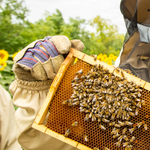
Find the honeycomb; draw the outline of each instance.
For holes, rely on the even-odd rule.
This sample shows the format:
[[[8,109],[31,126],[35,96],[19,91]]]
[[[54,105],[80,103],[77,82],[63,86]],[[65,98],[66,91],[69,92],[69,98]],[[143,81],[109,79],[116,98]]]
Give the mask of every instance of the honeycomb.
[[[92,67],[93,66],[79,59],[75,64],[69,66],[55,94],[53,99],[50,104],[49,109],[50,113],[47,120],[46,127],[53,131],[54,131],[60,134],[64,135],[66,130],[69,129],[71,131],[68,137],[69,138],[87,146],[92,149],[97,146],[100,150],[103,150],[105,146],[106,147],[107,147],[111,150],[121,150],[125,149],[122,145],[118,148],[115,143],[117,142],[117,139],[114,139],[111,134],[112,128],[107,124],[105,124],[106,129],[104,132],[103,130],[99,128],[99,123],[97,122],[91,122],[93,121],[86,122],[84,121],[85,115],[85,113],[81,113],[79,110],[79,106],[74,106],[70,107],[66,105],[62,105],[62,101],[69,99],[72,94],[73,90],[71,85],[71,81],[75,78],[75,73],[81,69],[82,69],[84,74],[88,73]],[[141,122],[141,121],[146,123],[148,127],[148,130],[145,130],[143,126],[141,128],[137,129],[131,134],[127,131],[127,135],[130,139],[133,135],[136,138],[132,145],[134,150],[150,150],[150,91],[146,90],[143,87],[140,99],[145,100],[145,105],[140,108],[139,113],[136,117],[131,117],[130,121],[136,124],[137,122]],[[84,136],[87,135],[89,140],[89,142],[85,141]],[[70,126],[77,121],[78,125],[74,127]]]

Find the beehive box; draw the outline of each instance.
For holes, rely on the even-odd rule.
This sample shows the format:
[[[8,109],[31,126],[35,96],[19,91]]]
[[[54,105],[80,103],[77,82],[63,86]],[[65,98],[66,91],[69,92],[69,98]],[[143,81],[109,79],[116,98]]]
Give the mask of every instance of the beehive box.
[[[32,126],[34,128],[42,132],[69,144],[79,149],[86,150],[91,150],[95,147],[97,147],[101,150],[103,150],[105,146],[112,150],[121,150],[125,148],[122,145],[118,148],[115,144],[117,140],[113,138],[111,134],[112,128],[108,126],[108,124],[105,125],[106,129],[105,131],[99,128],[99,123],[97,122],[88,121],[88,122],[84,121],[85,113],[81,113],[79,110],[79,106],[67,107],[69,106],[63,106],[62,103],[64,100],[69,99],[72,94],[73,90],[71,84],[71,83],[75,76],[75,73],[81,69],[82,69],[84,74],[88,73],[95,64],[101,64],[111,72],[113,73],[114,67],[107,64],[98,60],[94,60],[94,58],[74,49],[71,48],[70,52],[65,60],[61,66],[49,90],[49,92]],[[145,101],[145,105],[140,108],[138,116],[131,118],[131,121],[135,123],[140,122],[146,122],[148,129],[145,131],[143,127],[136,130],[132,135],[128,133],[129,137],[135,136],[136,140],[132,144],[135,150],[150,150],[150,93],[149,88],[150,90],[150,84],[144,81],[125,72],[124,71],[124,75],[128,81],[132,81],[141,86],[142,91],[140,99],[142,99]],[[67,137],[64,136],[66,129],[70,129],[71,131],[70,135]],[[114,72],[115,76],[121,77],[121,74],[118,72]],[[78,125],[74,127],[71,126],[73,122],[78,122]],[[48,119],[46,124],[44,124],[44,120],[48,114]],[[89,141],[85,141],[84,137],[87,134]],[[79,59],[75,64],[74,62],[75,58]]]

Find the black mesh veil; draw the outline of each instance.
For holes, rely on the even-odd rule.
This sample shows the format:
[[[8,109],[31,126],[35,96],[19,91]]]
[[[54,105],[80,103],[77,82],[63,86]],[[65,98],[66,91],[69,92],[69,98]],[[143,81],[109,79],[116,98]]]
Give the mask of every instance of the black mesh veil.
[[[130,69],[134,75],[135,75],[144,80],[148,82],[150,82],[150,0],[122,0],[120,6],[121,12],[123,15],[125,22],[127,30],[127,32],[124,43],[123,47],[123,51],[120,58],[120,63],[119,67],[122,69]]]

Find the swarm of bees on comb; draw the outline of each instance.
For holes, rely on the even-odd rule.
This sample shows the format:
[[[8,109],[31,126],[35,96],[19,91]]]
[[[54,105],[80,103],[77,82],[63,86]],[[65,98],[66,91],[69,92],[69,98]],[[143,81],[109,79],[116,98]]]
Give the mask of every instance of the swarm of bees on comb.
[[[132,144],[135,140],[137,138],[133,136],[129,139],[127,136],[127,130],[131,135],[138,127],[139,129],[142,125],[146,131],[148,128],[146,122],[138,122],[135,127],[133,122],[130,122],[130,118],[138,115],[139,108],[140,108],[145,104],[144,100],[140,100],[142,90],[140,89],[140,85],[138,85],[133,82],[129,82],[125,77],[123,71],[118,68],[115,68],[112,73],[111,73],[101,65],[99,64],[93,66],[91,70],[88,73],[83,75],[82,69],[77,72],[76,73],[75,77],[72,81],[73,93],[70,98],[70,99],[63,101],[63,105],[74,106],[79,105],[79,109],[81,113],[85,113],[85,121],[99,121],[99,128],[105,131],[106,129],[105,125],[106,123],[110,126],[112,126],[112,130],[111,134],[114,139],[117,139],[116,146],[119,147],[122,145],[126,150],[132,150],[133,148]],[[120,72],[122,77],[118,77],[114,75],[114,71]],[[64,135],[68,137],[70,133],[70,129],[68,129]],[[88,137],[84,134],[84,138],[88,143]],[[98,150],[100,149],[94,146],[93,150]],[[108,150],[110,149],[104,146],[104,150]],[[76,122],[74,126],[77,126],[78,122]],[[129,73],[131,72],[128,70],[126,71]]]

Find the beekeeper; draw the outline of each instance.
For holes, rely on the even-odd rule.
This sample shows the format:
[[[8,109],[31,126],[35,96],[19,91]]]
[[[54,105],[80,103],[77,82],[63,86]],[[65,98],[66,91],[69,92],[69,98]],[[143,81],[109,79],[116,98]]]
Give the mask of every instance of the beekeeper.
[[[125,39],[124,44],[120,53],[119,57],[117,58],[116,65],[117,66],[122,69],[128,69],[135,75],[144,80],[148,82],[150,82],[150,1],[148,0],[122,0],[120,6],[121,12],[123,15],[125,22],[127,30],[127,33]]]
[[[79,40],[72,40],[70,41],[67,37],[62,35],[57,36],[51,36],[53,37],[48,36],[43,39],[34,42],[30,44],[17,54],[14,60],[13,70],[16,77],[14,82],[10,86],[10,91],[13,96],[13,102],[18,108],[16,111],[15,115],[17,126],[17,140],[24,150],[77,150],[77,148],[71,146],[39,131],[31,127],[46,97],[49,90],[51,84],[60,66],[64,60],[64,56],[63,55],[68,53],[71,47],[76,49],[82,51],[85,45]]]

